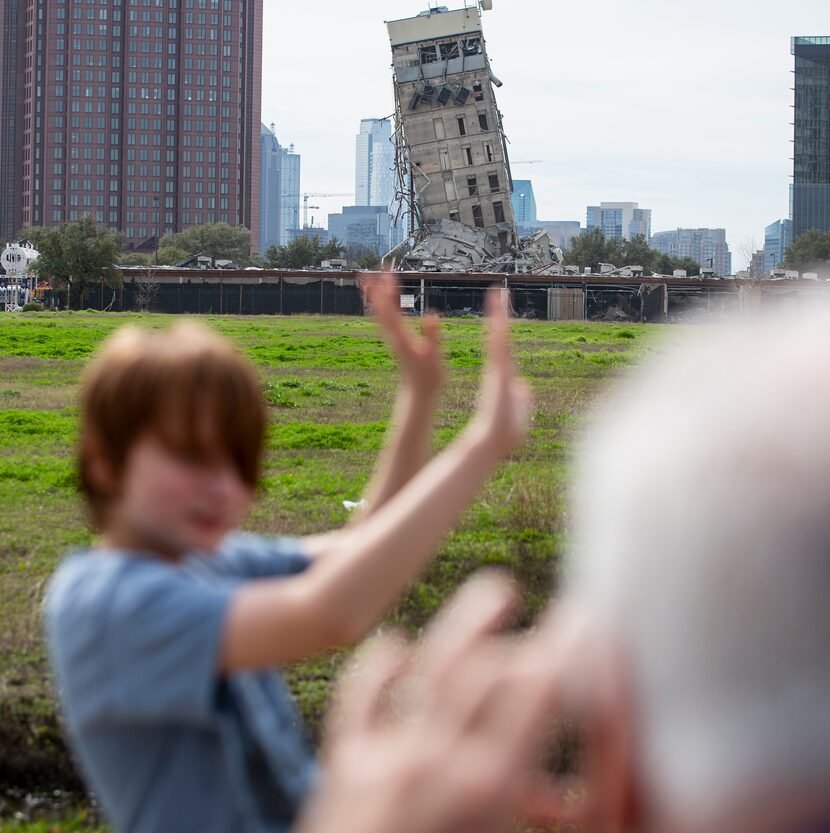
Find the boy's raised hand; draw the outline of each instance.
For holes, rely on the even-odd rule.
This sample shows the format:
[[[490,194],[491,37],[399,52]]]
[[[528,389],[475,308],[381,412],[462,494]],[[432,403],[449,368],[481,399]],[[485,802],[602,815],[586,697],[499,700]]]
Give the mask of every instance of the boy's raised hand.
[[[487,362],[481,386],[479,403],[473,427],[482,432],[489,446],[495,449],[500,456],[508,454],[524,439],[528,428],[532,398],[529,384],[517,377],[509,339],[509,323],[507,307],[507,291],[500,288],[492,288],[487,292],[486,305],[488,320],[487,347]]]
[[[437,315],[429,314],[422,318],[422,333],[419,337],[405,322],[400,311],[400,287],[397,278],[391,274],[386,274],[367,287],[367,298],[390,346],[399,362],[406,385],[421,395],[436,395],[445,379],[445,369],[441,354],[439,321]]]

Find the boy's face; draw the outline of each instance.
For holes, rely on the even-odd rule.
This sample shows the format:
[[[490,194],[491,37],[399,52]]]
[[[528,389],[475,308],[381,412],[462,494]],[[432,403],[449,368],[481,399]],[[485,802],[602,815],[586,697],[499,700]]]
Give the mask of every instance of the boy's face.
[[[169,557],[177,557],[189,552],[213,552],[227,534],[241,524],[249,512],[255,491],[240,478],[238,470],[230,460],[220,458],[207,463],[190,460],[169,450],[156,438],[148,436],[136,442],[129,452],[104,532],[105,538],[120,546],[148,549]]]

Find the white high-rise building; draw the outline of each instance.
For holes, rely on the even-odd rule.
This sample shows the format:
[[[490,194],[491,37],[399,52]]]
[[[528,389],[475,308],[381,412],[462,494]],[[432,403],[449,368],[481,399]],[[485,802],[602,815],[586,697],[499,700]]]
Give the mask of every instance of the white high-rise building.
[[[637,236],[642,236],[649,240],[651,233],[651,217],[652,213],[650,209],[640,209],[637,203],[619,202],[604,202],[597,206],[589,206],[587,210],[587,227],[589,231],[595,228],[600,228],[607,239],[629,240]]]

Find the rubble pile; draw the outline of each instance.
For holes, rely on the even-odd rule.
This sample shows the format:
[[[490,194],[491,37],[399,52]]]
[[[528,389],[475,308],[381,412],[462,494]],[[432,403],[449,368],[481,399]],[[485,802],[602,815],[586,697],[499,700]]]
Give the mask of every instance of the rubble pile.
[[[517,246],[508,254],[498,255],[498,244],[482,229],[472,228],[456,221],[442,219],[437,222],[424,224],[416,233],[414,246],[403,258],[400,265],[402,271],[462,273],[481,273],[555,275],[565,274],[562,251],[552,244],[546,231],[540,230],[530,236],[521,238]]]

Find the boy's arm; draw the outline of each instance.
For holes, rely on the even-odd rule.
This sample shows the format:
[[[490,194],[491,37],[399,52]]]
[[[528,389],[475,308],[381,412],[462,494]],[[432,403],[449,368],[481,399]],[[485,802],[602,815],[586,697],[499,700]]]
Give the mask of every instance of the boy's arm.
[[[418,337],[406,324],[400,312],[400,289],[398,281],[390,274],[367,286],[366,294],[375,316],[399,364],[402,380],[386,442],[364,496],[366,507],[355,513],[350,525],[361,523],[395,494],[420,470],[430,457],[433,419],[445,372],[441,355],[439,321],[436,315],[425,315],[422,324],[422,336]],[[305,537],[304,553],[314,558],[335,548],[343,530]]]
[[[223,636],[220,669],[227,672],[290,662],[333,646],[357,641],[369,630],[428,561],[435,548],[476,495],[481,485],[524,435],[530,398],[528,387],[514,376],[508,344],[506,309],[501,295],[492,292],[488,299],[490,310],[489,361],[476,418],[456,442],[422,469],[398,493],[358,525],[345,530],[332,544],[335,557],[318,559],[307,572],[292,578],[254,582],[242,586],[232,601]]]

